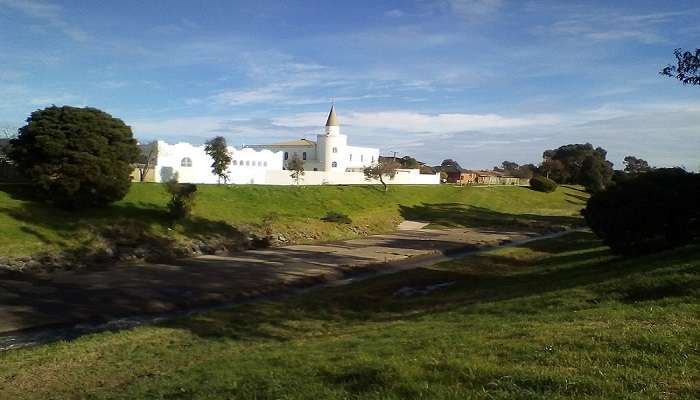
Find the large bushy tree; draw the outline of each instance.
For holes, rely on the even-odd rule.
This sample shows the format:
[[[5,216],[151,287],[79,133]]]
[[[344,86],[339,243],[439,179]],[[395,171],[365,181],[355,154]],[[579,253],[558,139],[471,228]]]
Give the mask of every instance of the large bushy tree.
[[[541,168],[549,178],[559,183],[580,184],[586,186],[587,189],[593,191],[601,190],[609,185],[612,179],[613,173],[613,167],[612,163],[606,160],[607,151],[600,147],[595,148],[589,143],[583,144],[571,144],[559,147],[560,148],[544,151],[543,156],[544,160]]]
[[[95,108],[79,108],[67,106],[60,107],[52,106],[32,113],[25,126],[19,129],[18,136],[10,142],[10,157],[16,165],[32,182],[41,198],[64,208],[78,208],[105,205],[123,198],[128,191],[131,179],[130,175],[133,170],[132,164],[136,162],[139,155],[139,150],[130,128],[119,119]]]
[[[626,156],[623,162],[625,166],[624,171],[626,173],[633,174],[637,174],[650,171],[653,169],[646,160],[632,156]]]
[[[678,168],[673,169],[658,169],[629,178],[591,196],[583,213],[587,223],[594,232],[598,236],[615,251],[623,253],[632,253],[647,252],[685,244],[700,236],[700,174],[687,172]]]
[[[229,180],[228,169],[232,159],[232,157],[227,145],[225,138],[218,136],[206,142],[205,147],[205,152],[214,160],[211,166],[212,170],[212,173],[218,177],[219,184],[223,180],[225,184]]]

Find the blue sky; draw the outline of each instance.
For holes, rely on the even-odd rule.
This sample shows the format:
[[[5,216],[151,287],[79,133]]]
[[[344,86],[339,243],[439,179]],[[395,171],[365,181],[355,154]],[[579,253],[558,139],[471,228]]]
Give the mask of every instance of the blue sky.
[[[396,151],[433,164],[452,157],[468,168],[489,168],[505,159],[521,162],[538,162],[544,149],[585,141],[606,148],[618,168],[624,156],[632,153],[660,166],[683,165],[691,169],[700,169],[700,87],[689,87],[658,75],[659,70],[673,59],[673,48],[700,48],[700,4],[695,1],[516,1],[512,0],[294,1],[52,1],[0,0],[0,126],[19,127],[31,111],[53,104],[98,107],[127,122],[140,140],[158,139],[199,143],[221,134],[233,145],[267,143],[290,138],[311,137],[321,131],[331,98],[335,99],[341,125],[353,144],[379,147],[384,155]]]

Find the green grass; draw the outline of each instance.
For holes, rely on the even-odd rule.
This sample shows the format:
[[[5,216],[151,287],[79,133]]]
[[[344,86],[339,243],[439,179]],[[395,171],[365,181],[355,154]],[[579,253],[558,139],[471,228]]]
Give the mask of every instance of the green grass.
[[[586,201],[586,195],[577,189],[563,188],[550,195],[518,187],[392,186],[387,194],[376,186],[323,186],[297,187],[200,185],[193,219],[170,230],[165,210],[168,198],[162,186],[157,184],[134,184],[126,198],[106,209],[71,212],[58,210],[28,200],[21,185],[0,185],[0,256],[24,256],[39,252],[55,252],[61,250],[83,248],[99,248],[114,227],[138,225],[145,228],[150,236],[178,240],[197,238],[207,240],[213,236],[232,237],[241,229],[257,232],[265,231],[263,219],[273,213],[278,216],[272,219],[272,230],[298,242],[347,238],[364,233],[386,232],[393,229],[401,219],[422,219],[444,225],[492,223],[505,224],[570,224],[578,220],[578,211]],[[351,217],[352,225],[320,221],[328,212],[340,212]]]
[[[654,255],[627,259],[614,256],[589,233],[575,233],[560,238],[474,255],[460,260],[381,277],[343,287],[323,289],[280,302],[242,306],[117,333],[102,333],[72,341],[0,354],[0,398],[19,399],[115,398],[120,399],[419,399],[697,399],[700,395],[700,247],[696,244]],[[404,286],[422,287],[453,281],[452,285],[423,296],[397,297],[391,295]]]

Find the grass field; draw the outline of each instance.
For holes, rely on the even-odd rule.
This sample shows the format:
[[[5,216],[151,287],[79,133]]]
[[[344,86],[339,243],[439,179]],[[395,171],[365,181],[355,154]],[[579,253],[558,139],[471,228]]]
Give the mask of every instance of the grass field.
[[[243,306],[118,333],[101,333],[78,340],[0,354],[0,398],[21,399],[117,398],[122,399],[355,399],[698,399],[700,393],[700,244],[650,256],[624,259],[614,256],[589,233],[576,233],[555,239],[474,255],[456,261],[382,277],[344,287],[324,289],[281,302]],[[421,296],[399,297],[392,295],[405,286],[421,288],[442,282],[450,285]]]
[[[265,231],[264,219],[274,214],[275,218],[269,218],[269,228],[293,241],[333,240],[365,234],[392,230],[401,219],[422,219],[444,225],[489,223],[506,224],[570,224],[578,221],[578,210],[585,204],[586,194],[575,189],[563,188],[552,194],[546,194],[519,187],[392,186],[387,194],[376,186],[312,186],[308,187],[234,186],[200,185],[193,219],[171,229],[164,209],[168,198],[162,186],[157,184],[134,184],[126,198],[104,210],[81,210],[78,214],[54,209],[28,200],[22,186],[0,184],[0,256],[23,256],[39,252],[50,252],[80,247],[99,248],[113,227],[134,224],[145,227],[150,235],[181,240],[196,238],[205,240],[213,235],[234,236],[241,229],[256,232]],[[347,214],[352,220],[352,225],[324,222],[319,219],[331,211]]]

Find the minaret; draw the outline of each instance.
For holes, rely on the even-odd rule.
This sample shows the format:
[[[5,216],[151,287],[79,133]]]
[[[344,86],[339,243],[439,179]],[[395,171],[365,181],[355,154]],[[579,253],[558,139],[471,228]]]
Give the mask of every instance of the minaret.
[[[325,126],[325,134],[321,134],[317,135],[317,152],[320,164],[321,170],[326,171],[345,171],[348,160],[347,147],[347,137],[340,134],[340,129],[334,105],[332,105]]]
[[[334,106],[334,103],[330,110],[325,127],[326,135],[331,136],[336,136],[340,134],[340,129]]]

